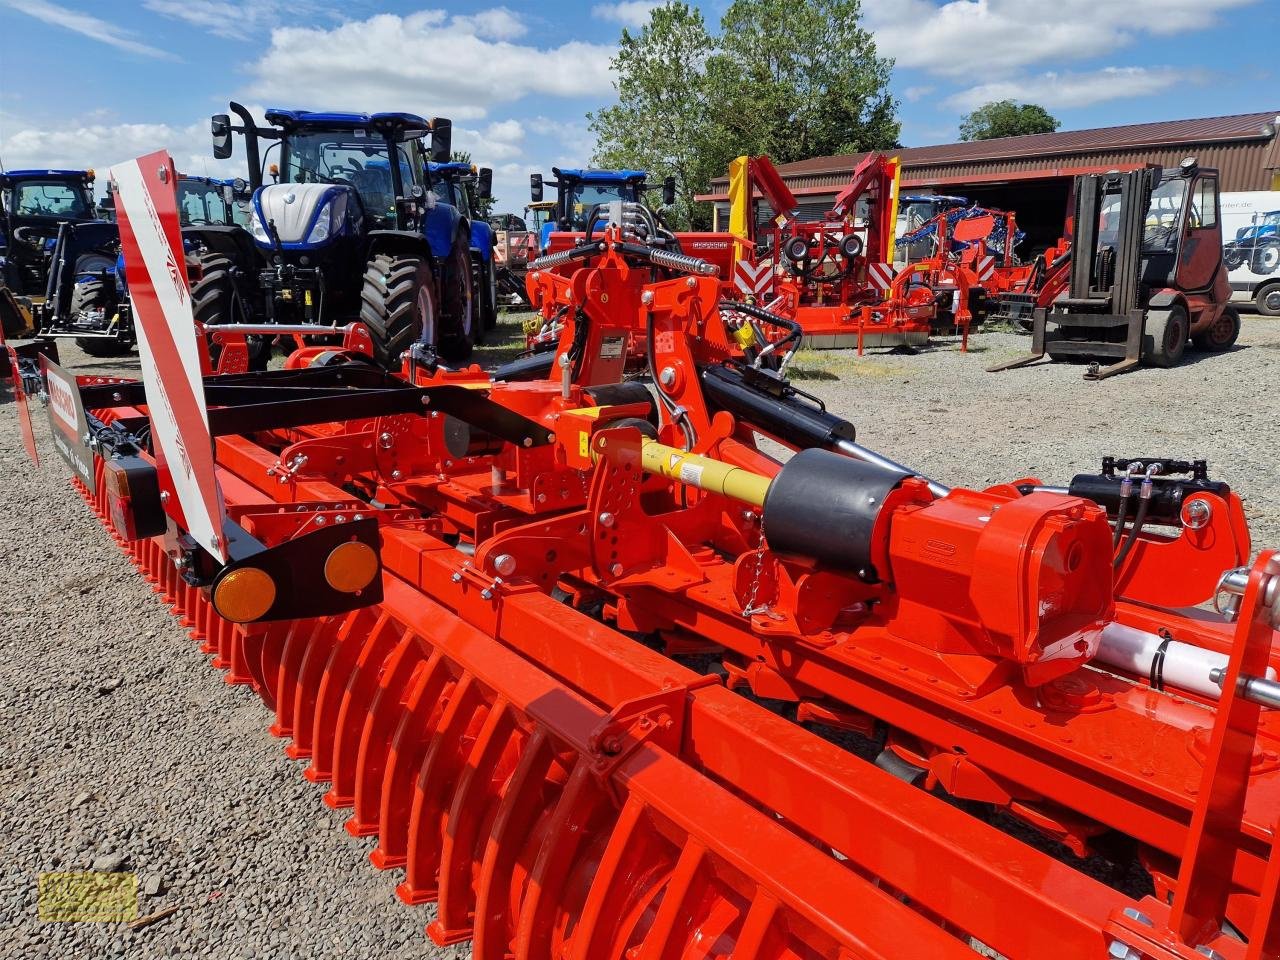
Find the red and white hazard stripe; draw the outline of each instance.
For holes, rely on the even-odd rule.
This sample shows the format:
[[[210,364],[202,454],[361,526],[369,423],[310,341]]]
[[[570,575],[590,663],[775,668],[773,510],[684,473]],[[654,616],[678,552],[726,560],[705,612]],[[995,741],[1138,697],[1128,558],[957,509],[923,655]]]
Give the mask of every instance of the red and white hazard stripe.
[[[983,255],[976,258],[974,262],[974,271],[979,281],[987,281],[993,278],[995,274],[995,257],[990,255]]]
[[[869,286],[875,289],[886,290],[891,286],[896,273],[892,264],[878,262],[867,265],[867,277]]]
[[[772,284],[772,266],[767,263],[753,263],[745,259],[740,259],[734,263],[734,285],[743,295],[760,298],[766,295]]]
[[[199,345],[192,310],[177,210],[176,169],[168,153],[161,151],[111,167],[121,239],[130,288],[146,395],[159,462],[167,469],[185,529],[205,549],[225,563],[227,558],[224,528],[225,506],[217,480],[201,373]]]

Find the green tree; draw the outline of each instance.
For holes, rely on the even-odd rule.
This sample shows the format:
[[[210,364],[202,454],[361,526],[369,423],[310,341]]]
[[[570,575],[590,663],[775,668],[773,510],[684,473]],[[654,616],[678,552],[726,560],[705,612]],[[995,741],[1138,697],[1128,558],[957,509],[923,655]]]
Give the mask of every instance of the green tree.
[[[718,120],[740,153],[767,154],[776,162],[790,162],[813,157],[895,147],[900,131],[894,98],[887,92],[893,61],[878,56],[873,36],[861,26],[861,0],[734,0],[722,18],[718,52],[707,63]]]
[[[991,101],[963,117],[960,124],[960,138],[965,141],[971,141],[1054,132],[1060,127],[1061,123],[1038,104],[1019,104],[1012,100]]]
[[[721,20],[719,36],[711,36],[699,10],[680,0],[655,8],[638,34],[624,29],[612,64],[617,77],[618,103],[587,115],[598,144],[592,161],[602,166],[643,168],[656,179],[669,174],[677,179],[677,203],[669,218],[676,227],[706,227],[712,215],[708,206],[693,201],[736,155],[768,153],[777,162],[897,146],[896,101],[886,92],[893,61],[877,56],[873,37],[861,27],[861,0],[734,0]]]
[[[679,0],[654,9],[648,22],[636,34],[624,28],[612,64],[617,76],[618,103],[587,115],[590,128],[598,140],[592,163],[605,168],[643,168],[654,182],[673,174],[677,184],[676,204],[666,217],[676,227],[707,224],[711,214],[693,201],[694,195],[705,188],[712,176],[724,171],[730,157],[717,141],[719,131],[709,116],[710,103],[705,63],[715,47],[699,10]]]

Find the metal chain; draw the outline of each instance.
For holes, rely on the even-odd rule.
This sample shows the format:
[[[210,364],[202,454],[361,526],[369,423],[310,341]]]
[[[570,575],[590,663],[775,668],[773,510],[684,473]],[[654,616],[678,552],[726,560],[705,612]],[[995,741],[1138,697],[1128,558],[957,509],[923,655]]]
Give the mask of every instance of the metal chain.
[[[769,608],[768,602],[756,606],[760,584],[766,547],[762,523],[759,532],[758,542],[755,552],[755,567],[750,589],[742,613],[742,617],[749,618],[759,613],[767,612]]]

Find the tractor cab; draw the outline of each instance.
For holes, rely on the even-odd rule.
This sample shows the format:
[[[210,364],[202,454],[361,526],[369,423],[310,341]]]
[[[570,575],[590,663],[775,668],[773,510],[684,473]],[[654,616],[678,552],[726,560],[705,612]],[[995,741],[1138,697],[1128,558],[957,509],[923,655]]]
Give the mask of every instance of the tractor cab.
[[[45,291],[52,256],[61,224],[88,222],[98,219],[93,200],[94,171],[90,170],[15,170],[0,173],[0,248],[6,253],[1,264],[3,283],[19,295],[42,295]]]
[[[543,201],[544,185],[557,187],[557,195],[551,219],[539,229],[539,249],[543,252],[550,248],[550,234],[555,231],[579,233],[586,232],[594,211],[615,202],[636,203],[641,201],[643,193],[660,185],[647,183],[647,173],[635,170],[553,169],[554,180],[544,181],[541,174],[531,174],[531,199],[536,203]],[[675,183],[673,177],[667,177],[660,186],[663,191],[663,203],[669,205],[675,201]]]
[[[239,179],[231,180],[179,174],[177,200],[180,224],[183,228],[215,225],[248,227],[250,222],[248,203],[250,197],[246,181]]]

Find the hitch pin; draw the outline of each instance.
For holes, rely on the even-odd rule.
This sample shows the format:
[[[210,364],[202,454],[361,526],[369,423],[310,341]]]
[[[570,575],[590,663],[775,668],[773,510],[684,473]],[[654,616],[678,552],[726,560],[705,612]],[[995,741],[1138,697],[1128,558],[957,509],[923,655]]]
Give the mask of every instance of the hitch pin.
[[[1240,675],[1238,682],[1237,692],[1243,699],[1268,708],[1280,709],[1280,682],[1269,678],[1245,675]],[[1210,680],[1220,687],[1224,684],[1226,670],[1222,668],[1214,668],[1210,673]]]

